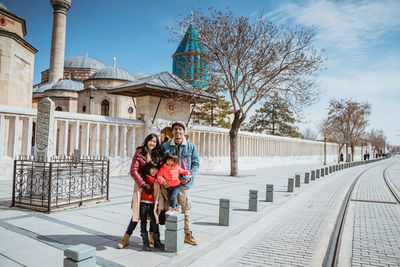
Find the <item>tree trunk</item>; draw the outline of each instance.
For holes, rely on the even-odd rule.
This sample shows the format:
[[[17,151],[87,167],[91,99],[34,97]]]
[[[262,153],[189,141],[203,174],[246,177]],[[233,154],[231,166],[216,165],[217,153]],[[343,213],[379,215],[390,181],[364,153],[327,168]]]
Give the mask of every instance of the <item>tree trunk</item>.
[[[231,169],[230,176],[238,176],[238,137],[237,139],[238,132],[240,128],[241,123],[245,120],[245,116],[240,117],[240,113],[241,112],[237,111],[234,114],[234,118],[229,132],[230,138],[230,157]]]
[[[352,157],[351,161],[354,161],[354,145],[351,145],[351,153]]]
[[[346,158],[345,162],[349,162],[348,153],[348,145],[346,142],[345,148],[346,146],[345,153],[345,160]]]

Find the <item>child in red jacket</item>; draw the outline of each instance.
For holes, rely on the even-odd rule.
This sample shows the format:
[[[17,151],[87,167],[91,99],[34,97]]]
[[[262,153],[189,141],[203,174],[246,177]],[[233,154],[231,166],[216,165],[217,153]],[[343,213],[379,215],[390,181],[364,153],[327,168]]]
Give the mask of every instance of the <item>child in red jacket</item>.
[[[154,212],[155,202],[154,188],[154,184],[158,170],[158,164],[150,160],[145,166],[145,173],[146,177],[144,179],[145,183],[150,186],[143,187],[141,195],[140,204],[141,235],[143,240],[143,249],[146,251],[150,251],[147,228],[147,216],[149,216],[152,222],[156,225],[156,220]],[[159,249],[163,251],[165,246],[161,243],[158,227],[156,227],[153,234],[154,242],[154,247]]]
[[[179,176],[181,174],[187,177],[191,175],[190,171],[185,170],[179,166],[178,161],[178,157],[174,152],[170,152],[165,155],[164,162],[165,162],[158,172],[157,177],[158,182],[166,187],[169,202],[170,206],[166,214],[170,214],[171,212],[176,211],[180,212],[177,201],[177,196],[180,190],[180,186],[181,182]]]

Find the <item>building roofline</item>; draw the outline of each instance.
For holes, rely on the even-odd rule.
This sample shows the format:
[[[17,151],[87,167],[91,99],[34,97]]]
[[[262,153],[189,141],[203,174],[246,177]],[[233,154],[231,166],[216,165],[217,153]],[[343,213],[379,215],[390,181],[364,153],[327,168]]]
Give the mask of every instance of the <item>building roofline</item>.
[[[10,37],[10,38],[14,39],[14,40],[22,45],[29,50],[34,54],[36,54],[38,51],[38,49],[37,49],[28,42],[21,37],[17,34],[13,32],[8,31],[3,29],[0,29],[0,36]]]
[[[27,33],[26,28],[26,23],[24,19],[13,13],[8,10],[0,9],[0,14],[4,13],[2,14],[9,16],[18,21],[22,23],[23,27],[23,35],[24,37]]]

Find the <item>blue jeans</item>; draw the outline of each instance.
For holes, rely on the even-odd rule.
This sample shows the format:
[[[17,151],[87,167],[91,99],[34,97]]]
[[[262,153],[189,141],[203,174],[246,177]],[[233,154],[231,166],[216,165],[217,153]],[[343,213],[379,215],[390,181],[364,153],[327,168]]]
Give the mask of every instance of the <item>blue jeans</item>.
[[[177,197],[179,193],[181,186],[182,185],[178,185],[178,186],[166,188],[168,196],[168,198],[170,205],[172,208],[176,208],[178,206]]]

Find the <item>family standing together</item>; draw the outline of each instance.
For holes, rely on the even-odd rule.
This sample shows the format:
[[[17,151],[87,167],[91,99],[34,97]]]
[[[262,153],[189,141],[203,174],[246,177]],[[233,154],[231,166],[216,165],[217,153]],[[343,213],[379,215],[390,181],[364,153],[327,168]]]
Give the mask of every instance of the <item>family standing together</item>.
[[[130,173],[135,182],[131,206],[132,210],[132,216],[122,241],[118,244],[117,248],[123,248],[129,245],[129,239],[140,219],[141,230],[141,235],[143,242],[143,249],[149,251],[151,243],[157,249],[164,250],[164,246],[160,240],[159,224],[165,224],[165,217],[174,212],[182,212],[184,215],[184,223],[185,237],[184,241],[192,245],[197,245],[197,241],[192,234],[190,220],[191,201],[190,196],[190,189],[194,184],[194,180],[199,167],[199,159],[197,150],[195,145],[186,139],[186,127],[184,123],[180,122],[176,122],[171,125],[173,138],[161,144],[157,135],[153,134],[148,135],[145,139],[142,146],[138,147],[132,160]],[[147,231],[147,223],[148,217],[150,220],[150,235]]]

